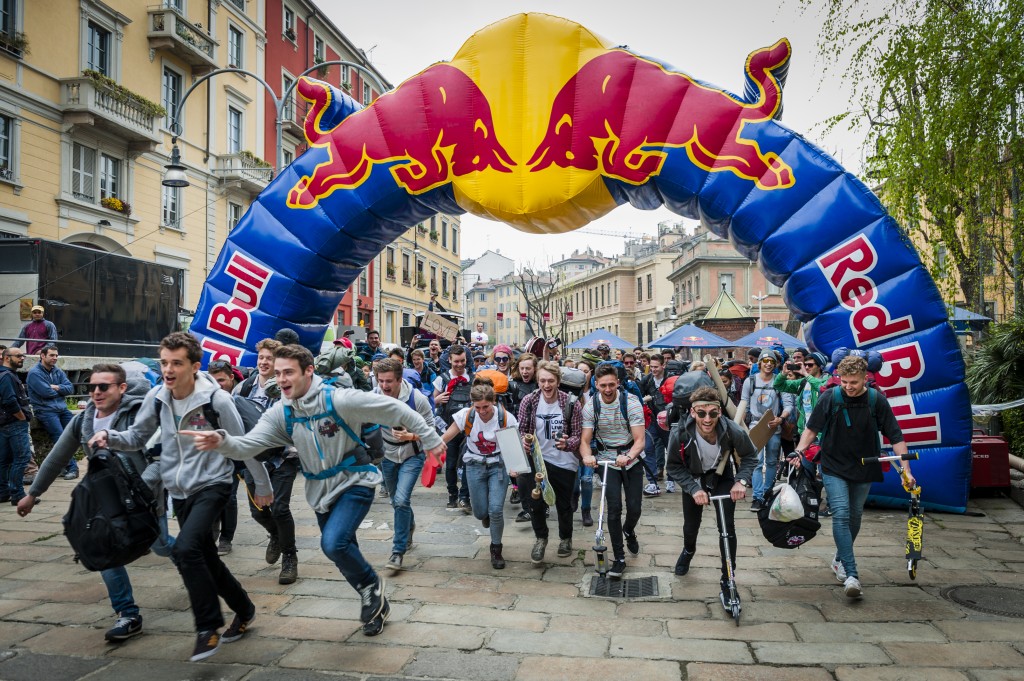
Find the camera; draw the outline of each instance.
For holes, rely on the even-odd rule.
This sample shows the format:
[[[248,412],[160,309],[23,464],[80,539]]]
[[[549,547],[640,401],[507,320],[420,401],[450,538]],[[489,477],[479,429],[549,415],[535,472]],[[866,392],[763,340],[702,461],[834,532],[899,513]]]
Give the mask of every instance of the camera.
[[[796,363],[790,362],[786,364],[787,370],[792,371],[799,371],[801,368],[801,363]]]

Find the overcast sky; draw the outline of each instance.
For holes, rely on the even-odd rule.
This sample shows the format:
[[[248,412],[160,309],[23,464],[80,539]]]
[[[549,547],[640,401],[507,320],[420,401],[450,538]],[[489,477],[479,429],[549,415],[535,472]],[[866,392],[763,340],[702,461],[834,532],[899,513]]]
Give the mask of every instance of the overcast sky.
[[[466,38],[493,22],[519,12],[541,11],[574,20],[617,45],[626,45],[635,52],[655,57],[694,77],[736,93],[742,93],[744,59],[752,51],[788,36],[794,51],[785,88],[783,124],[830,152],[853,171],[860,169],[860,134],[846,133],[823,137],[819,125],[824,119],[847,108],[848,94],[841,82],[824,83],[816,46],[822,18],[814,10],[801,15],[797,0],[779,3],[762,0],[627,0],[615,3],[609,0],[502,0],[491,2],[456,0],[391,0],[387,2],[343,3],[335,0],[320,3],[332,20],[356,45],[367,51],[376,67],[395,85],[436,61],[450,60]],[[509,226],[470,215],[463,215],[462,257],[476,257],[489,247],[521,263],[543,266],[578,247],[591,246],[608,254],[622,252],[623,238],[599,236],[588,230],[654,234],[659,221],[681,219],[665,209],[644,212],[625,205],[576,232],[564,235],[533,235],[520,232]]]

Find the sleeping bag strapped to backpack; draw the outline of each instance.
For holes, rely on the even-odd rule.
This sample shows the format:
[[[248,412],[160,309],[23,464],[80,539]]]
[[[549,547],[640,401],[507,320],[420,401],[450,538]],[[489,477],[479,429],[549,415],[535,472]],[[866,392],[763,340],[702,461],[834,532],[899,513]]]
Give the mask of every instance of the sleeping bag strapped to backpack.
[[[821,496],[822,484],[801,465],[790,470],[788,483],[796,492],[802,502],[804,510],[803,517],[787,522],[771,520],[769,516],[776,496],[775,487],[766,491],[762,507],[758,512],[758,520],[764,537],[776,548],[795,549],[814,538],[821,527],[818,517]]]
[[[486,369],[475,372],[475,378],[488,378],[492,383],[495,391],[497,402],[511,412],[515,412],[515,397],[510,390],[509,377],[505,374],[499,371],[491,369]]]
[[[672,384],[671,400],[667,416],[667,421],[670,426],[689,412],[690,408],[690,396],[697,388],[704,387],[716,388],[714,381],[703,371],[695,370],[676,377]]]
[[[161,535],[155,498],[127,456],[107,450],[97,450],[89,460],[87,472],[79,484],[72,490],[70,507],[62,520],[65,535],[75,552],[75,560],[92,572],[126,565],[148,553],[152,544]]]

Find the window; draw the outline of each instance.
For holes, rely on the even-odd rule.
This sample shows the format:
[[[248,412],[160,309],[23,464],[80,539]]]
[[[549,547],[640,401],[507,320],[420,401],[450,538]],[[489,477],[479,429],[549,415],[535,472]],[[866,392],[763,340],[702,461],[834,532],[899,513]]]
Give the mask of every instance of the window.
[[[430,268],[430,280],[429,280],[431,292],[435,294],[438,290],[437,279],[437,268],[435,265],[431,265]]]
[[[643,295],[642,280],[639,276],[636,281],[637,291],[637,300],[638,302],[643,300]]]
[[[163,5],[167,7],[175,9],[180,13],[184,13],[184,0],[164,0]]]
[[[441,244],[442,248],[447,248],[448,236],[448,225],[447,221],[443,220],[441,222]]]
[[[386,247],[386,264],[389,268],[393,268],[395,263],[395,257],[394,259],[395,252],[393,247]]]
[[[453,273],[451,280],[451,295],[453,299],[456,295],[457,291],[457,279]]]
[[[87,58],[87,68],[109,76],[111,72],[110,55],[110,44],[111,32],[90,21],[87,30],[88,49]]]
[[[237,154],[241,152],[242,127],[242,112],[229,105],[228,113],[227,154]]]
[[[946,246],[940,243],[936,247],[935,255],[936,259],[936,266],[939,272],[946,272],[948,252]]]
[[[648,300],[653,300],[653,278],[652,274],[647,274],[646,277],[647,292],[647,296]]]
[[[639,321],[637,324],[637,345],[644,345],[643,338],[643,324]]]
[[[283,165],[286,167],[292,164],[294,160],[294,154],[290,151],[284,150],[282,153]]]
[[[364,268],[361,272],[359,279],[359,295],[364,296],[368,295],[368,279],[367,268]]]
[[[295,107],[294,90],[288,91],[293,86],[295,79],[287,75],[282,75],[282,88],[281,92],[283,96],[287,95],[287,99],[284,105],[282,115],[284,121],[293,121],[295,118]]]
[[[233,26],[229,26],[228,31],[228,63],[230,67],[239,68],[244,68],[243,54],[244,36],[243,32]]]
[[[230,3],[243,12],[245,11],[245,0],[229,0]]]
[[[781,293],[781,288],[772,282],[768,282],[766,286],[767,290],[767,294],[771,295],[775,295]]]
[[[449,291],[449,287],[448,283],[449,279],[449,274],[446,272],[442,272],[441,279],[442,295],[448,295]]]
[[[403,270],[402,275],[403,279],[403,283],[408,284],[410,283],[411,271],[411,266],[410,255],[403,253],[402,258],[402,262]]]
[[[72,153],[71,189],[74,198],[85,201],[94,202],[96,198],[95,189],[95,174],[96,154],[95,150],[74,142]]]
[[[119,195],[119,191],[121,184],[121,161],[106,154],[100,154],[100,198],[106,198],[110,197],[123,198]]]
[[[175,120],[179,118],[183,78],[181,74],[165,66],[163,72],[162,103],[167,112],[166,126],[171,129]]]
[[[351,82],[350,67],[347,65],[341,65],[341,74],[342,86],[346,89],[351,89]]]
[[[487,308],[483,307],[480,307],[478,311],[478,315],[481,316],[485,316],[487,313]],[[486,330],[486,322],[484,322],[484,327]]]
[[[648,320],[647,325],[647,336],[648,342],[653,341],[653,322]]]
[[[7,35],[11,35],[16,32],[17,26],[15,10],[17,5],[17,0],[0,0],[0,33]]]
[[[457,230],[454,225],[452,226],[451,237],[452,237],[451,242],[452,243],[451,248],[452,252],[457,255],[458,253],[458,235]]]
[[[243,208],[240,204],[229,202],[228,205],[228,230],[229,232],[236,228],[241,219],[243,212]]]
[[[403,313],[402,316],[402,325],[405,326],[410,326],[410,317],[409,313]]]
[[[286,38],[292,41],[296,40],[295,26],[296,24],[294,11],[287,7],[284,7],[283,14],[283,31]]]
[[[321,62],[325,61],[326,48],[324,40],[318,36],[314,36],[314,62]]]
[[[482,292],[479,293],[479,298],[480,302],[486,302],[486,294]]]
[[[695,296],[698,300],[700,297],[700,275],[696,274],[694,278],[694,286]]]
[[[603,308],[605,305],[605,291],[606,287],[601,285],[600,289],[600,293],[601,301],[600,306]]]
[[[733,287],[734,275],[731,273],[724,273],[720,275],[720,284],[723,289],[724,290],[731,295],[733,294]]]
[[[162,226],[173,229],[178,230],[182,229],[180,222],[181,214],[181,188],[177,187],[168,187],[164,186],[162,189]]]
[[[363,91],[362,102],[365,107],[370,104],[372,100],[371,86],[367,83],[363,83]]]
[[[12,150],[12,144],[14,128],[14,120],[7,116],[0,116],[0,180],[14,181],[14,176]]]

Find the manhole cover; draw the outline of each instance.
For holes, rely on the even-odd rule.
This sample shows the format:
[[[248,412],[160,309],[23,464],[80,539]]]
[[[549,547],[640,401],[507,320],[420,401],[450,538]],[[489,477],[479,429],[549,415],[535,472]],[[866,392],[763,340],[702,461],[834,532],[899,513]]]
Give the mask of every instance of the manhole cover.
[[[984,585],[958,585],[941,590],[942,597],[965,607],[985,613],[1008,617],[1024,618],[1024,589],[1006,586]]]
[[[655,597],[659,595],[658,577],[648,577],[629,579],[610,579],[599,576],[592,576],[589,595],[595,596],[617,598],[634,598]]]

